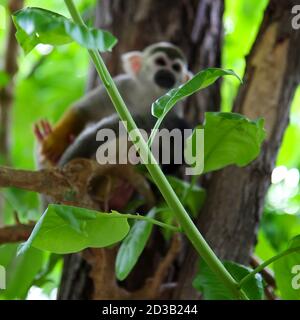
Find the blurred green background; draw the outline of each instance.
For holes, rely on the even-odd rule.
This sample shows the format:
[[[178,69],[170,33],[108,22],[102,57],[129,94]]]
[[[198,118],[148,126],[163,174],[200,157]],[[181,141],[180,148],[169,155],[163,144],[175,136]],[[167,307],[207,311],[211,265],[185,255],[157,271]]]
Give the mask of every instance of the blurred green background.
[[[26,58],[21,54],[19,60],[20,69],[16,79],[16,97],[13,109],[13,135],[12,140],[13,166],[17,168],[34,169],[35,165],[34,153],[35,145],[32,128],[35,121],[45,117],[52,122],[56,121],[70,103],[83,95],[87,77],[89,61],[86,51],[75,44],[54,48],[47,46],[39,46],[30,53]],[[284,248],[291,237],[300,233],[300,199],[299,184],[300,150],[298,146],[300,139],[300,89],[298,89],[293,102],[290,122],[283,141],[272,176],[272,184],[267,195],[264,215],[258,235],[258,242],[256,248],[256,254],[259,258],[264,260],[269,258]],[[62,263],[60,257],[40,252],[33,249],[21,257],[15,257],[17,245],[2,245],[0,249],[0,265],[6,266],[8,271],[8,287],[6,291],[0,291],[0,299],[12,299],[37,298],[54,299],[61,273]],[[267,2],[266,0],[225,0],[224,24],[225,32],[224,45],[222,59],[223,67],[233,69],[242,77],[245,67],[245,57],[248,53],[255,39]],[[35,194],[14,189],[4,191],[4,195],[6,199],[5,216],[8,223],[12,223],[13,212],[17,211],[22,222],[36,219],[41,213],[38,206],[38,199]],[[238,88],[237,81],[229,77],[225,77],[222,83],[222,107],[224,111],[230,111]],[[68,16],[64,6],[61,0],[27,0],[26,5],[46,8]],[[3,6],[6,1],[0,0],[0,61],[3,61],[7,20],[7,14]],[[81,11],[87,15],[95,2],[90,0],[76,1]],[[276,293],[283,298],[289,298],[291,293],[282,289]],[[282,271],[279,267],[274,267],[275,271],[279,276]]]

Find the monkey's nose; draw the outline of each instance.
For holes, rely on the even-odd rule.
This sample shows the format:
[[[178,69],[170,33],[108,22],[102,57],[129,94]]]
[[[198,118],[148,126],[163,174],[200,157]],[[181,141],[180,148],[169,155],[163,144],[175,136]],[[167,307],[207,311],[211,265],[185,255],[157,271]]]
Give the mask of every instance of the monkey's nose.
[[[159,86],[165,89],[169,89],[173,87],[175,84],[175,78],[173,74],[169,71],[167,70],[160,70],[155,74],[154,79],[155,83]]]

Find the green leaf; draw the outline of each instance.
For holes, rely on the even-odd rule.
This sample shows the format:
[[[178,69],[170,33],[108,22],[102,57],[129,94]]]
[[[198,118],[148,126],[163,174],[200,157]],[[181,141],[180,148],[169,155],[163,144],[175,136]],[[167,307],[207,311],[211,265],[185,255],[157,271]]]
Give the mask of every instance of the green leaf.
[[[182,180],[173,176],[167,176],[167,178],[170,184],[177,195],[182,201],[183,205],[187,207],[191,213],[193,217],[196,217],[200,211],[203,205],[205,200],[206,192],[203,188],[197,185],[191,185],[191,183]]]
[[[162,203],[156,207],[157,209],[157,214],[162,222],[171,225],[173,225],[175,221],[175,218],[173,212],[166,204],[167,203]],[[169,229],[163,228],[161,228],[160,231],[164,237],[166,241],[169,241],[174,233]]]
[[[17,30],[16,37],[19,43],[27,54],[38,44],[62,45],[75,41],[85,48],[99,50],[103,52],[111,50],[117,41],[115,37],[108,32],[99,29],[89,28],[75,24],[75,23],[63,16],[51,11],[39,8],[29,7],[15,12],[12,17]]]
[[[63,254],[77,252],[89,247],[95,247],[97,248],[109,246],[122,240],[127,234],[129,230],[129,226],[126,218],[122,218],[120,213],[120,217],[112,216],[108,213],[104,213],[77,207],[51,204],[36,224],[28,240],[21,246],[20,253],[28,249],[30,246],[43,250],[49,251],[54,253]]]
[[[291,241],[289,242],[289,246],[287,247],[292,248],[296,248],[300,247],[300,235],[295,236],[292,240],[291,238]]]
[[[300,233],[300,216],[298,215],[283,213],[277,213],[273,211],[269,211],[265,209],[260,225],[260,228],[265,235],[272,247],[278,252],[285,250],[291,238],[292,238]]]
[[[50,278],[51,274],[55,268],[58,264],[63,262],[63,259],[61,255],[55,254],[50,253],[47,262],[44,266],[42,270],[36,275],[34,280],[33,283],[34,286],[42,287],[49,283],[52,279]]]
[[[8,244],[0,246],[0,265],[4,266],[6,270],[6,290],[0,290],[0,300],[25,299],[34,279],[36,275],[42,268],[45,262],[46,254],[34,248],[30,248],[24,255],[20,256],[16,256],[18,244]]]
[[[10,78],[10,76],[4,71],[0,70],[0,88],[4,87],[9,82]]]
[[[138,259],[143,251],[150,236],[153,226],[153,224],[149,222],[141,220],[135,222],[129,233],[122,243],[119,249],[116,260],[116,276],[118,280],[124,280],[128,275],[137,263]],[[146,216],[150,218],[154,218],[156,213],[155,209],[152,209]]]
[[[199,271],[196,277],[193,282],[193,286],[202,293],[205,300],[233,300],[234,298],[232,294],[227,287],[225,287],[215,273],[211,271],[203,259],[200,259]],[[254,300],[262,300],[264,296],[263,286],[263,282],[261,276],[257,274],[247,281],[243,287],[243,290],[246,294],[249,299]],[[236,281],[239,281],[247,275],[252,271],[251,269],[239,264],[232,262],[225,261],[224,264],[225,267],[230,273]]]
[[[214,83],[216,80],[222,76],[231,75],[236,77],[241,81],[237,74],[233,71],[219,68],[208,68],[198,73],[191,79],[177,88],[171,90],[166,94],[155,101],[152,105],[152,114],[157,118],[161,119],[172,109],[175,104],[184,98],[189,96],[201,89],[203,89]]]
[[[300,300],[300,234],[291,240],[288,246],[287,250],[294,248],[299,248],[299,251],[289,254],[285,256],[274,262],[274,268],[276,283],[279,290],[282,298],[288,300]]]
[[[260,118],[254,121],[249,120],[244,116],[236,113],[208,112],[205,113],[204,136],[204,173],[209,172],[223,168],[226,166],[234,164],[241,167],[247,165],[259,155],[262,143],[265,137],[264,124],[264,120]],[[194,139],[195,131],[188,139],[187,144]],[[185,154],[187,163],[192,163],[191,159]]]

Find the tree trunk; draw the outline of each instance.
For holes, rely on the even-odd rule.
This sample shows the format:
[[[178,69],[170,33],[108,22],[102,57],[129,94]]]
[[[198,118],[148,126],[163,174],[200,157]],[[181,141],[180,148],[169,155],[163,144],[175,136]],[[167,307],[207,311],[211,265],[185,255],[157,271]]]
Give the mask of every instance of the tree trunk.
[[[252,119],[263,116],[267,135],[262,152],[258,159],[245,168],[229,167],[221,171],[214,173],[209,185],[207,200],[197,222],[199,228],[209,243],[220,258],[239,262],[247,265],[255,244],[257,231],[264,204],[264,198],[270,183],[270,176],[283,135],[288,123],[290,106],[296,87],[299,83],[300,67],[300,33],[292,29],[291,22],[291,8],[299,2],[295,0],[284,1],[272,0],[267,9],[257,38],[250,54],[247,58],[247,65],[245,77],[234,106],[234,111],[241,113]],[[197,268],[198,256],[191,247],[185,259],[181,271],[180,284],[173,298],[191,298],[197,295],[190,285]]]
[[[190,70],[198,71],[204,68],[220,66],[221,56],[223,0],[153,0],[128,1],[122,0],[103,0],[98,2],[96,13],[96,25],[109,30],[119,39],[119,43],[111,54],[105,55],[105,59],[112,74],[116,75],[121,71],[120,54],[133,50],[141,50],[147,45],[160,41],[169,41],[181,47],[188,57]],[[102,296],[99,286],[103,282],[98,275],[106,268],[108,260],[104,258],[102,250],[92,250],[88,252],[89,259],[83,259],[81,254],[66,256],[64,270],[58,298],[67,299],[117,298],[114,291],[116,283],[111,284],[111,292],[105,292],[108,288],[102,288]],[[150,248],[146,249],[141,260],[141,265],[136,268],[139,272],[135,272],[135,278],[145,278],[152,275],[146,272],[142,274],[143,269],[152,270],[156,269],[154,278],[164,282],[166,267],[172,261],[178,247],[175,238],[168,250],[164,251],[158,246],[150,243]],[[220,106],[220,82],[201,92],[186,103],[186,116],[192,124],[199,123],[205,110],[218,110]],[[119,297],[132,299],[149,297],[154,298],[161,297],[134,287],[135,293],[131,295],[122,292]],[[91,89],[96,85],[98,80],[95,70],[91,67],[87,90]],[[166,255],[156,266],[154,260],[159,255]],[[113,261],[109,266],[108,270],[115,270]],[[174,276],[169,276],[167,281],[174,281]],[[148,287],[155,288],[156,284],[152,282]]]
[[[96,12],[96,26],[109,30],[120,40],[112,53],[106,55],[106,61],[112,74],[116,75],[122,71],[120,56],[124,53],[133,50],[140,50],[153,43],[161,41],[169,41],[180,47],[188,57],[189,69],[197,71],[209,67],[216,67],[221,65],[221,46],[223,31],[222,21],[223,9],[223,0],[217,0],[175,0],[154,1],[148,0],[132,1],[108,0],[99,1]],[[186,104],[186,113],[192,123],[199,123],[205,110],[216,111],[220,106],[220,81],[217,84],[199,93]],[[93,88],[99,79],[93,67],[88,83],[87,90]]]

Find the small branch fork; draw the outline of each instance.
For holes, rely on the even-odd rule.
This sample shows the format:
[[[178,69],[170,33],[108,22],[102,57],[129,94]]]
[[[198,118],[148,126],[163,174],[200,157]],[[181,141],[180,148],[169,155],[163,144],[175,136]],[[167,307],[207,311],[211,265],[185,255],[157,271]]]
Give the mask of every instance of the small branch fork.
[[[88,159],[75,159],[66,164],[63,168],[53,167],[37,171],[19,170],[6,167],[0,167],[0,187],[15,187],[43,194],[52,198],[54,202],[99,210],[105,203],[105,195],[101,194],[97,194],[93,187],[93,183],[99,183],[99,179],[103,178],[104,184],[108,177],[113,176],[126,181],[145,198],[146,202],[149,206],[153,206],[154,202],[154,197],[145,178],[140,174],[135,171],[133,166],[129,165],[99,165],[96,161]]]
[[[99,204],[89,192],[91,181],[99,181],[96,177],[114,173],[119,177],[126,178],[138,191],[144,195],[148,204],[152,206],[154,201],[153,195],[149,191],[145,178],[136,173],[132,166],[112,165],[99,166],[95,161],[86,159],[77,159],[70,162],[62,168],[54,167],[37,171],[18,170],[5,167],[0,167],[0,187],[15,187],[44,194],[52,198],[56,202],[94,209],[99,209]],[[88,249],[83,252],[83,257],[92,265],[91,276],[95,279],[94,298],[113,298],[136,299],[143,298],[154,299],[160,296],[160,294],[168,289],[168,285],[164,286],[163,282],[181,247],[180,234],[175,234],[172,241],[169,249],[166,255],[161,261],[152,278],[146,280],[145,285],[139,290],[134,292],[130,292],[120,287],[116,281],[113,267],[116,253],[115,250],[105,248],[101,249]],[[35,224],[21,224],[17,221],[16,225],[4,227],[0,229],[0,244],[19,242],[27,240]],[[104,291],[103,288],[110,288]],[[101,285],[105,282],[105,286]]]
[[[74,159],[62,168],[53,167],[37,171],[21,170],[0,166],[0,188],[14,187],[43,194],[51,198],[52,202],[98,210],[104,207],[106,202],[105,196],[93,186],[103,179],[104,183],[109,180],[108,178],[113,176],[128,182],[135,190],[145,198],[146,204],[151,208],[154,204],[154,197],[146,179],[140,174],[135,171],[133,166],[129,165],[99,165],[96,161],[88,159]],[[34,225],[23,225],[16,221],[16,225],[7,227],[0,228],[0,244],[12,242],[19,242],[27,239]],[[108,189],[108,194],[112,191]]]
[[[265,293],[266,296],[268,300],[276,300],[277,298],[274,292],[274,291],[276,288],[276,284],[275,279],[273,274],[270,269],[265,268],[260,272],[267,285],[266,286],[264,289]],[[250,264],[253,269],[258,268],[261,263],[257,257],[253,256],[252,256],[250,260]]]
[[[173,289],[176,283],[163,283],[169,270],[173,264],[179,253],[181,248],[181,234],[174,234],[166,255],[162,259],[152,277],[147,279],[142,287],[135,291],[129,291],[123,288],[117,283],[113,266],[115,265],[115,260],[117,252],[116,247],[109,249],[88,249],[82,252],[83,258],[88,262],[91,267],[90,275],[93,280],[94,286],[93,300],[114,299],[114,300],[125,299],[129,300],[150,299],[158,299],[168,292],[168,290]]]

